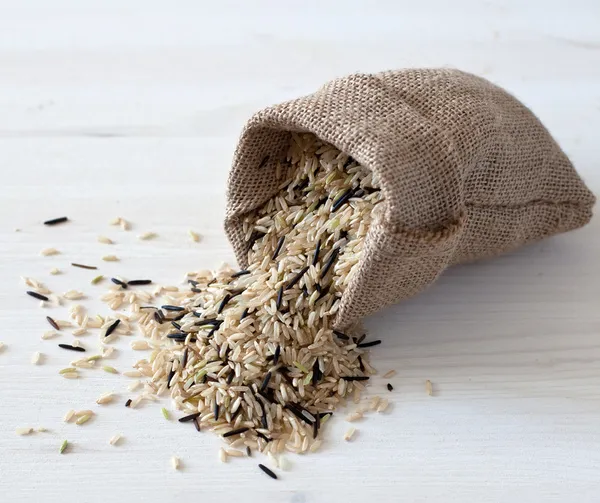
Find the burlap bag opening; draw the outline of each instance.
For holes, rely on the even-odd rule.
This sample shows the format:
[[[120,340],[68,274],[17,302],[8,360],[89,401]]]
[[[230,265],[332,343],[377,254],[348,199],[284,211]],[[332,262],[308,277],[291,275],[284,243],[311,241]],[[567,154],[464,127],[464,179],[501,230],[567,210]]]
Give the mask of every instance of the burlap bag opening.
[[[247,265],[247,246],[241,231],[241,216],[265,203],[277,190],[275,164],[286,155],[291,131],[314,133],[377,173],[385,199],[385,209],[370,229],[361,261],[342,299],[335,325],[341,330],[389,305],[415,295],[433,283],[448,266],[504,253],[527,243],[583,226],[591,217],[594,198],[564,153],[532,112],[504,90],[477,76],[451,69],[420,69],[353,75],[329,82],[316,93],[261,110],[248,121],[239,140],[228,182],[225,229],[241,266]]]

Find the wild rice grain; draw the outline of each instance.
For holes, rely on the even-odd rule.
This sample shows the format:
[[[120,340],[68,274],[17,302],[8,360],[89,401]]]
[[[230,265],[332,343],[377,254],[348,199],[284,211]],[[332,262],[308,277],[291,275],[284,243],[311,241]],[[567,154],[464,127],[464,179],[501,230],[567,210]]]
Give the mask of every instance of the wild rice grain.
[[[191,414],[185,416],[178,419],[178,422],[184,423],[186,422],[190,422],[194,420],[200,416],[202,414],[199,412]]]
[[[26,291],[27,295],[28,295],[42,301],[47,301],[50,299],[46,296],[33,291]]]
[[[271,259],[274,260],[276,259],[280,252],[285,240],[285,236],[283,236],[279,238],[279,239],[275,249],[272,255]]]
[[[110,326],[108,326],[105,332],[104,336],[105,338],[108,337],[114,332],[121,322],[121,320],[120,319],[116,319]]]
[[[59,347],[65,349],[73,351],[83,352],[87,351],[82,347],[66,344],[58,344]]]
[[[127,289],[128,285],[124,282],[117,278],[113,278],[115,277],[111,278],[111,282],[122,287],[123,289]]]
[[[278,478],[276,474],[271,470],[262,464],[258,464],[258,467],[266,474],[273,479],[277,480]]]
[[[359,343],[357,344],[357,348],[366,348],[375,346],[380,344],[383,342],[380,340],[374,340],[376,341],[372,341],[364,343]]]
[[[72,266],[75,267],[90,270],[97,270],[97,268],[96,266],[92,266],[76,263],[71,263]]]
[[[49,226],[58,225],[56,224],[64,223],[68,221],[68,218],[66,217],[59,217],[57,218],[51,219],[43,222],[44,225]]]
[[[225,438],[237,435],[239,435],[248,431],[250,429],[247,427],[244,427],[229,431],[223,434],[222,437]]]

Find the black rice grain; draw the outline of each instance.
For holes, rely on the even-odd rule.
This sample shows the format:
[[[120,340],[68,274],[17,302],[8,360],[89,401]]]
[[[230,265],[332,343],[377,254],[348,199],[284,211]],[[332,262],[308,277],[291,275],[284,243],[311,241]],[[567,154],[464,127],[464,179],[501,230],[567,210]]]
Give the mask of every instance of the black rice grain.
[[[183,423],[190,422],[199,417],[201,414],[202,413],[198,412],[180,418],[179,417],[178,422]]]
[[[278,255],[280,252],[284,243],[285,237],[286,236],[283,236],[279,238],[279,239],[273,254],[272,256],[272,260],[275,260]]]
[[[272,373],[268,371],[264,378],[260,388],[260,391],[263,392],[267,389],[269,382],[272,376]]]
[[[355,189],[351,188],[347,190],[332,204],[331,211],[334,212],[338,209],[346,202],[351,198],[354,191],[354,190]]]
[[[341,332],[334,330],[333,333],[340,339],[344,340],[348,340],[350,339],[349,336],[348,336]]]
[[[46,296],[33,291],[26,291],[26,293],[32,297],[42,301],[47,301],[50,299]]]
[[[231,298],[231,294],[227,293],[229,294],[226,294],[219,305],[217,312],[217,314],[221,314],[223,310]]]
[[[54,319],[49,316],[46,316],[46,318],[50,325],[56,330],[61,330],[59,326]]]
[[[132,399],[128,399],[125,403],[125,406],[128,407],[131,405],[132,401]]]
[[[320,418],[320,414],[316,414],[315,418],[315,422],[313,424],[313,439],[316,439],[318,435],[318,432],[320,428],[320,422],[321,424]]]
[[[222,435],[222,438],[225,438],[237,435],[239,435],[248,431],[250,429],[247,427],[242,427],[237,429],[231,430],[227,432]]]
[[[114,284],[121,286],[123,289],[127,289],[128,287],[127,283],[124,282],[118,279],[113,277],[111,280]]]
[[[312,263],[313,266],[316,266],[318,260],[321,247],[321,240],[318,240],[313,256]]]
[[[107,337],[113,333],[120,323],[121,321],[120,319],[116,319],[106,330],[105,335],[105,337]]]
[[[51,226],[66,222],[68,221],[68,218],[66,217],[59,217],[57,218],[51,219],[43,222],[44,225]]]
[[[309,267],[307,266],[300,271],[298,273],[289,283],[286,288],[286,290],[288,290],[294,287],[306,272],[308,271]]]
[[[267,443],[271,441],[273,439],[271,439],[262,433],[257,431],[256,432],[257,436],[262,439],[266,441]]]
[[[166,311],[178,312],[183,311],[186,309],[183,307],[171,305],[162,305],[161,308]]]
[[[273,479],[277,480],[278,478],[276,474],[271,470],[262,464],[258,464],[258,467],[266,474]]]
[[[321,269],[320,277],[321,279],[325,277],[327,273],[337,258],[339,252],[339,248],[335,248],[330,254],[330,255],[322,270]]]
[[[389,392],[393,391],[394,388],[393,387],[391,383],[387,383],[386,388],[387,386],[388,391],[391,391]]]
[[[58,346],[64,349],[80,352],[84,352],[86,351],[85,348],[77,346],[73,346],[68,344],[58,344]]]
[[[188,355],[188,348],[186,347],[183,352],[181,360],[181,368],[183,369],[186,367]]]
[[[363,343],[357,344],[357,348],[366,348],[375,346],[381,344],[382,341],[380,340],[376,340],[372,341]]]
[[[281,346],[279,345],[278,345],[275,350],[273,360],[273,365],[277,365],[280,357],[281,350]]]
[[[76,263],[71,263],[72,266],[85,269],[92,270],[97,270],[97,268],[96,266],[92,266]]]

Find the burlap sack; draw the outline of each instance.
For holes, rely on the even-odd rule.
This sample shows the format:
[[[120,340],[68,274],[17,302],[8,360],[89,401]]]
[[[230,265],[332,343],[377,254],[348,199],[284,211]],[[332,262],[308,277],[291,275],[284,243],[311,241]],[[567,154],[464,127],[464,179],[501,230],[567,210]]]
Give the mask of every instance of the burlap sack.
[[[500,254],[546,237],[580,227],[589,221],[595,200],[564,153],[532,112],[505,91],[482,78],[461,71],[448,69],[411,69],[370,75],[358,74],[332,81],[313,94],[264,109],[253,116],[245,126],[236,150],[228,184],[225,229],[241,265],[246,264],[247,246],[242,235],[240,217],[265,202],[276,193],[275,162],[285,157],[290,131],[311,132],[354,158],[379,176],[386,206],[384,216],[370,228],[360,266],[343,296],[336,324],[340,330],[387,306],[417,294],[433,283],[448,266]],[[268,154],[269,162],[260,168],[261,162]]]

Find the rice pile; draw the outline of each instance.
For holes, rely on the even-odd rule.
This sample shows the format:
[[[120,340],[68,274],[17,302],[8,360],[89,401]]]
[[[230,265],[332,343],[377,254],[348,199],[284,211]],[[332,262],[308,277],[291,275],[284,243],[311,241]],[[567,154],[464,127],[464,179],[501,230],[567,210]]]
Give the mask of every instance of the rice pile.
[[[253,243],[248,255],[248,269],[240,272],[225,268],[215,274],[205,271],[188,274],[191,290],[187,292],[171,292],[164,300],[169,303],[162,309],[140,309],[136,295],[125,291],[119,286],[104,298],[114,308],[127,300],[138,314],[137,323],[153,349],[150,358],[139,361],[135,366],[150,381],[149,392],[158,395],[169,391],[177,407],[189,414],[196,414],[200,428],[209,427],[221,435],[240,428],[244,445],[263,451],[280,452],[286,449],[298,453],[316,449],[320,443],[318,432],[322,419],[350,394],[359,394],[372,370],[355,341],[332,329],[342,293],[358,263],[374,209],[382,197],[372,173],[333,147],[309,135],[294,135],[288,154],[288,166],[280,166],[284,180],[280,192],[244,221],[245,238]],[[242,443],[237,435],[229,435],[227,441]]]
[[[81,368],[92,368],[98,359],[110,355],[110,343],[120,335],[129,335],[137,328],[144,338],[130,343],[133,350],[151,350],[149,357],[138,361],[126,376],[147,378],[140,395],[125,404],[131,407],[170,393],[176,407],[185,413],[180,422],[193,422],[197,429],[212,429],[234,447],[246,447],[268,453],[315,451],[321,443],[320,429],[333,411],[350,397],[357,403],[372,370],[365,357],[364,336],[357,339],[332,329],[341,298],[361,257],[365,236],[383,198],[373,174],[343,153],[311,135],[293,135],[286,162],[278,165],[279,193],[245,218],[242,226],[249,245],[248,268],[240,272],[226,266],[216,272],[200,271],[186,274],[190,288],[158,287],[152,292],[136,287],[151,284],[150,280],[127,281],[113,277],[111,289],[101,297],[114,311],[128,307],[131,313],[118,312],[110,317],[89,317],[82,305],[71,306],[71,317],[78,326],[78,336],[91,328],[101,328],[102,355],[71,361],[72,366],[60,372],[64,377],[77,378]],[[64,344],[60,347],[76,351],[84,348]],[[108,403],[113,397],[100,397],[99,403]],[[48,320],[62,328],[67,322]],[[133,381],[131,391],[142,385]],[[108,372],[117,372],[111,367],[102,367]],[[103,280],[99,275],[92,283]]]

